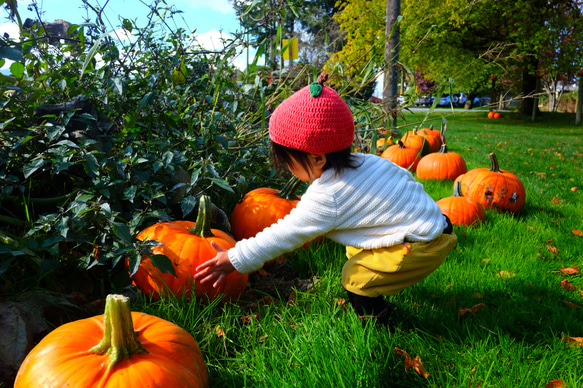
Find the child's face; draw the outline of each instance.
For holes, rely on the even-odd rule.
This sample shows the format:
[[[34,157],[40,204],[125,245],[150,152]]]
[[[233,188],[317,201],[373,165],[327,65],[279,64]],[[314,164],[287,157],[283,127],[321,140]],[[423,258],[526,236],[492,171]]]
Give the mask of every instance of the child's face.
[[[323,167],[326,162],[326,155],[309,154],[309,162],[311,169],[306,169],[292,157],[292,163],[288,167],[291,173],[299,179],[304,182],[311,182],[320,177],[323,171]]]

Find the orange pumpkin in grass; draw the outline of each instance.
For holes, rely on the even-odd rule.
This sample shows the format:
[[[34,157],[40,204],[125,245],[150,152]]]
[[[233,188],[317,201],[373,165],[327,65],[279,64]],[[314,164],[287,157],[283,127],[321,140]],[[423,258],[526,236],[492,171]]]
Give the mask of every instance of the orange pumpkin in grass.
[[[211,241],[215,242],[222,248],[227,250],[235,246],[236,242],[229,234],[217,229],[209,229],[210,198],[203,195],[200,200],[199,211],[196,222],[186,221],[178,221],[158,223],[145,229],[136,237],[140,240],[154,240],[164,244],[150,248],[155,255],[165,255],[171,260],[176,276],[170,273],[165,273],[153,265],[148,255],[143,257],[137,271],[131,275],[133,283],[149,296],[155,298],[159,298],[161,294],[171,293],[179,297],[192,297],[192,289],[194,285],[195,296],[213,299],[222,294],[228,299],[237,299],[244,291],[247,285],[248,275],[234,271],[227,276],[224,285],[221,289],[214,288],[211,283],[201,285],[198,280],[194,281],[193,276],[196,272],[196,267],[216,256],[216,251],[211,245]]]
[[[440,150],[441,145],[445,142],[445,138],[443,134],[440,130],[433,129],[433,124],[428,128],[422,128],[416,131],[416,134],[421,136],[425,138],[429,142],[430,148],[430,152],[436,152]]]
[[[236,240],[246,239],[254,236],[290,213],[292,209],[296,207],[300,199],[295,194],[298,187],[302,182],[297,177],[292,177],[281,190],[270,188],[257,188],[247,193],[236,205],[231,216],[231,230]]]
[[[494,209],[500,212],[506,212],[517,213],[521,210],[525,203],[526,194],[524,186],[520,178],[511,172],[500,169],[496,155],[494,152],[488,154],[491,164],[490,169],[486,168],[475,168],[455,179],[460,182],[462,195],[470,198],[481,203],[487,209]]]
[[[381,155],[381,157],[385,158],[402,167],[410,171],[415,172],[418,164],[421,158],[419,154],[419,150],[415,148],[406,145],[399,139],[398,144],[388,147]]]
[[[106,301],[105,314],[68,323],[58,327],[47,335],[28,354],[20,367],[14,384],[14,388],[91,387],[111,388],[116,387],[138,388],[147,387],[155,388],[180,387],[208,388],[208,376],[203,356],[198,345],[190,333],[175,324],[152,315],[130,311],[129,298],[119,295],[108,295]]]
[[[416,131],[408,131],[401,139],[405,145],[409,147],[415,148],[420,152],[421,156],[425,156],[431,152],[431,147],[429,141],[423,136],[416,134]]]
[[[437,204],[440,208],[443,214],[449,217],[450,221],[454,224],[460,226],[472,226],[481,224],[485,219],[486,216],[484,207],[478,202],[463,196],[461,192],[461,185],[459,181],[457,181],[454,186],[454,190],[452,196],[443,198],[437,201]]]
[[[465,161],[462,156],[454,152],[448,152],[446,143],[441,146],[440,152],[428,154],[421,159],[418,164],[416,170],[417,176],[419,179],[432,180],[454,180],[459,176],[467,172],[467,167]]]

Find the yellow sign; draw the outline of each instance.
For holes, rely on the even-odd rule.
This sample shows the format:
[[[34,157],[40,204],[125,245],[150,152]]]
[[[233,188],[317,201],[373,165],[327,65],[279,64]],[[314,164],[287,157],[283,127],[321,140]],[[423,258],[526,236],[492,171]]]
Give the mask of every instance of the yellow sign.
[[[284,51],[282,53],[284,61],[285,60],[289,60],[290,56],[290,49],[291,51],[291,55],[292,59],[298,59],[298,41],[295,37],[291,39],[291,44],[288,45],[289,41],[288,39],[284,39],[282,43],[282,47]]]

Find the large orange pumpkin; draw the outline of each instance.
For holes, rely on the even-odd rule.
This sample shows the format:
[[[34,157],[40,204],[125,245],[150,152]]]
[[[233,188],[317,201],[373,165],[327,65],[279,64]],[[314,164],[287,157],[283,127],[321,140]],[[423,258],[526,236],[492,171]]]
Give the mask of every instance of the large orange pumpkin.
[[[197,266],[215,257],[217,253],[210,243],[214,240],[222,249],[230,249],[236,244],[235,240],[225,232],[215,229],[210,229],[208,216],[210,212],[210,199],[203,195],[200,200],[199,211],[196,223],[191,221],[180,221],[166,222],[155,224],[145,229],[136,237],[140,240],[154,240],[164,244],[152,247],[152,253],[167,256],[171,261],[176,274],[164,273],[152,264],[148,256],[143,257],[138,269],[132,276],[133,283],[149,296],[156,298],[165,293],[171,293],[179,297],[185,296],[190,299],[193,285],[196,297],[204,296],[213,299],[222,294],[228,299],[236,299],[243,293],[247,285],[248,275],[235,271],[227,276],[224,285],[221,289],[216,289],[209,283],[201,285],[198,280],[194,282],[193,277]]]
[[[479,168],[473,169],[464,174],[459,176],[455,181],[460,181],[461,191],[463,195],[479,202],[487,209],[494,209],[500,212],[507,212],[518,213],[524,205],[526,196],[524,186],[521,180],[513,173],[500,169],[495,153],[493,152],[488,155],[491,162],[491,169]]]
[[[417,177],[421,179],[432,180],[455,180],[458,176],[467,172],[467,166],[464,159],[458,153],[452,152],[448,152],[446,143],[442,145],[439,153],[431,153],[423,157],[419,162],[416,169]]]
[[[247,193],[236,205],[231,216],[231,231],[236,240],[246,239],[254,236],[265,228],[270,226],[291,212],[296,206],[300,199],[294,194],[298,187],[302,182],[294,176],[286,184],[281,190],[270,188],[257,188]]]
[[[102,388],[115,387],[139,388],[146,387],[208,387],[208,378],[203,356],[195,340],[187,331],[172,323],[152,315],[130,311],[129,298],[119,295],[108,295],[106,301],[105,314],[68,323],[58,327],[42,339],[29,353],[20,367],[15,382],[14,388],[85,387],[98,387]]]
[[[452,223],[456,225],[472,226],[477,225],[484,221],[486,216],[484,207],[478,202],[466,197],[461,194],[461,185],[459,181],[454,184],[454,190],[452,196],[443,198],[437,201],[437,204],[440,208],[443,214],[447,215]]]
[[[415,148],[406,145],[399,139],[398,144],[388,147],[380,156],[387,159],[400,166],[413,172],[415,172],[418,164],[421,158],[419,154],[419,150]]]

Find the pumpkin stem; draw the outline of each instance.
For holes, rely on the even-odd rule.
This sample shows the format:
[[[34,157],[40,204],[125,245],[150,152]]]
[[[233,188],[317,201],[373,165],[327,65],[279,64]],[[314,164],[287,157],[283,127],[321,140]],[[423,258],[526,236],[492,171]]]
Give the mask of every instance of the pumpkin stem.
[[[405,147],[404,143],[400,140],[398,140],[399,149],[400,148],[405,148]]]
[[[276,194],[280,197],[287,200],[298,200],[299,198],[295,193],[297,189],[302,182],[301,180],[294,176],[292,176],[280,191],[279,190]]]
[[[462,191],[461,188],[461,181],[457,180],[459,181],[455,181],[454,186],[454,188],[452,196],[455,197],[463,197]]]
[[[440,132],[440,137],[443,144],[445,144],[445,139],[444,135],[447,127],[447,120],[444,118],[443,117],[442,126]]]
[[[438,152],[442,153],[446,153],[448,152],[447,147],[448,146],[444,143],[443,142],[441,146],[440,147],[440,151]]]
[[[210,216],[212,212],[212,203],[210,199],[207,195],[202,195],[199,201],[199,207],[196,221],[194,226],[189,229],[189,232],[194,235],[197,235],[201,237],[211,237],[215,235],[211,232],[210,223]]]
[[[122,295],[115,295],[109,294],[106,299],[104,319],[104,329],[103,338],[100,343],[89,350],[89,352],[97,354],[105,354],[109,356],[109,361],[106,369],[111,368],[119,362],[130,358],[134,354],[138,354],[149,353],[142,346],[138,339],[134,330],[130,307],[130,299]]]
[[[489,171],[496,172],[501,172],[499,166],[497,159],[497,158],[494,152],[491,153],[487,155],[489,156],[491,163],[491,167]]]

